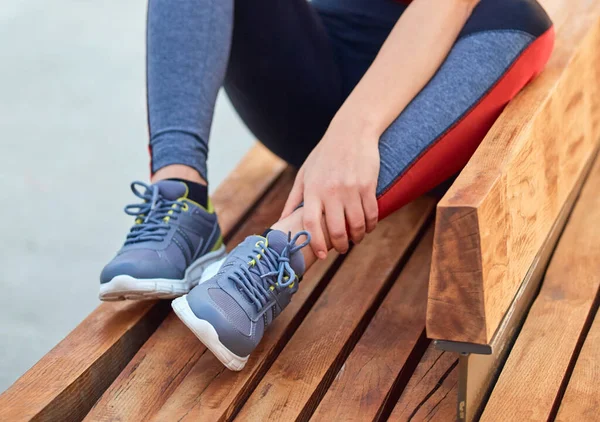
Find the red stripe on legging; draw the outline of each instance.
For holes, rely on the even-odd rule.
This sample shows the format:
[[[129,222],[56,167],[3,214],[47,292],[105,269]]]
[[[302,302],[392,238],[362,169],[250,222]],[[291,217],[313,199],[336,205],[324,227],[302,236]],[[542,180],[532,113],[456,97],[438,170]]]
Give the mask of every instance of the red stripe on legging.
[[[519,57],[489,91],[458,121],[425,150],[394,183],[378,197],[379,217],[381,219],[445,181],[464,167],[507,104],[523,87],[542,71],[552,52],[554,41],[554,30],[552,27],[527,47]]]

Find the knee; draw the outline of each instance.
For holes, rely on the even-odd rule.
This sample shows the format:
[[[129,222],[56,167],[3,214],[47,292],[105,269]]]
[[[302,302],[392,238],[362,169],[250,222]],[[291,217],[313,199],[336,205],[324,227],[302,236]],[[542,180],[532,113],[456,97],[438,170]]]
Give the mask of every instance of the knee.
[[[478,32],[510,30],[523,32],[531,35],[536,38],[542,35],[552,27],[552,22],[542,6],[535,0],[479,0],[470,17],[460,35],[460,38]]]

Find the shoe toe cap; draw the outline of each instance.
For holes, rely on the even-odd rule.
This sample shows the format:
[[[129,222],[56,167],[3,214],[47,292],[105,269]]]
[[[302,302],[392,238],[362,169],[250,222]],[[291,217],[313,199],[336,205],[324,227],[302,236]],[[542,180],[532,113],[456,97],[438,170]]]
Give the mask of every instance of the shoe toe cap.
[[[262,336],[262,324],[254,323],[240,305],[230,295],[215,284],[209,283],[204,283],[195,287],[187,296],[187,301],[195,316],[210,323],[217,332],[221,343],[237,356],[243,357],[249,355],[255,348]]]
[[[172,279],[181,279],[183,275],[181,270],[178,269],[163,258],[154,250],[139,250],[135,251],[124,252],[118,255],[102,269],[99,281],[103,284],[109,282],[116,276],[125,275],[138,279],[153,279],[157,278]]]

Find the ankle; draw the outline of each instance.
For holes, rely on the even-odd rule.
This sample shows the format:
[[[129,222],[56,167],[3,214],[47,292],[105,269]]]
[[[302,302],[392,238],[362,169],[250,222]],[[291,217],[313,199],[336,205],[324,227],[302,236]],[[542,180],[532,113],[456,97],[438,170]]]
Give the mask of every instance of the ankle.
[[[271,226],[272,229],[281,231],[285,233],[290,232],[294,235],[296,233],[305,229],[303,225],[303,209],[300,208],[296,210],[289,216],[279,221]],[[308,246],[301,249],[302,254],[305,262],[305,271],[316,262],[317,258],[309,244]]]
[[[171,180],[185,183],[187,187],[187,198],[199,204],[205,208],[209,209],[208,200],[208,188],[206,180],[200,176],[199,172],[193,168],[183,165],[169,165],[158,170],[151,179],[151,182],[154,183],[165,180]]]
[[[152,175],[151,180],[152,183],[155,183],[161,180],[172,179],[179,179],[196,183],[207,186],[207,182],[200,174],[197,170],[191,167],[185,165],[177,164],[173,164],[161,168]]]

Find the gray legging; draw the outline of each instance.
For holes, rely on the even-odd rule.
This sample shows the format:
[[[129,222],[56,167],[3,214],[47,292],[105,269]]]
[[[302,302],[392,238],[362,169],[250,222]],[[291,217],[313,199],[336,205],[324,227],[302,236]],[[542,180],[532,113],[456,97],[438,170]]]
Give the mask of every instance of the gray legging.
[[[406,6],[387,0],[261,0],[232,0],[149,0],[147,69],[151,162],[152,172],[171,164],[183,164],[193,167],[205,177],[209,135],[218,90],[223,84],[237,111],[256,137],[274,152],[292,164],[299,167],[321,138],[333,116],[374,59],[379,49]],[[382,135],[379,146],[381,162],[377,193],[381,218],[447,179],[462,168],[508,101],[542,69],[552,48],[552,23],[535,0],[482,0],[473,13],[441,68],[429,83]]]

